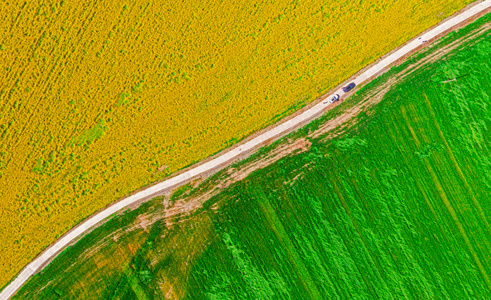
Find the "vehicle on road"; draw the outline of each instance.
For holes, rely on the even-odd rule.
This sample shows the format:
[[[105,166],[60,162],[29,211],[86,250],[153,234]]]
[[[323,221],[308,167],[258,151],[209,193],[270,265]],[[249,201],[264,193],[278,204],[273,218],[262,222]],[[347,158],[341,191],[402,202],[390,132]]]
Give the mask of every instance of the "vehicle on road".
[[[339,94],[335,94],[329,101],[330,105],[331,104],[339,100],[340,97]]]
[[[343,91],[346,92],[347,92],[354,88],[356,85],[354,82],[350,83],[348,86],[344,87],[343,86]]]

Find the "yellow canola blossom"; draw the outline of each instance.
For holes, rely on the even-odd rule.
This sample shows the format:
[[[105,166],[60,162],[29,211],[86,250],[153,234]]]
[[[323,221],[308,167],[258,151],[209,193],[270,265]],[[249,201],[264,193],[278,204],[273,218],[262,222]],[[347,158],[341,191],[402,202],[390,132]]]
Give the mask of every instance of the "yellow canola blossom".
[[[2,0],[0,6],[0,124],[0,286],[4,285],[26,264],[63,233],[95,211],[120,197],[212,154],[289,113],[328,90],[380,56],[471,2],[467,0],[354,0],[182,1],[127,0],[31,1]]]

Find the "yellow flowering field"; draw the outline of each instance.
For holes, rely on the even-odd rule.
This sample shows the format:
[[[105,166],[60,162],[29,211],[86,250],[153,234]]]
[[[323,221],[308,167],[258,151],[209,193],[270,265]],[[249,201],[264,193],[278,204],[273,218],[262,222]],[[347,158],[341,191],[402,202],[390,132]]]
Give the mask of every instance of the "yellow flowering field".
[[[166,176],[222,149],[311,101],[378,57],[468,4],[472,0],[316,0],[222,1],[84,0],[28,1],[2,0],[0,6],[0,119],[0,285],[6,284],[21,268],[58,237],[90,214],[127,193]]]

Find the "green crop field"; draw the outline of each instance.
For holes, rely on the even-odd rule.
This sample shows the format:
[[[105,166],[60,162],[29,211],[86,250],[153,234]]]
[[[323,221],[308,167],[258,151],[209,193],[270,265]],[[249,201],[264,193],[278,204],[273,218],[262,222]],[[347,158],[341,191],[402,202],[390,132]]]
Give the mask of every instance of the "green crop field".
[[[313,123],[235,166],[233,170],[238,170],[290,140],[307,138],[309,149],[281,159],[228,186],[205,202],[204,206],[187,216],[166,218],[161,198],[154,199],[137,209],[115,217],[66,250],[41,273],[33,277],[17,294],[16,299],[96,298],[103,299],[443,299],[488,299],[491,292],[491,151],[487,137],[491,136],[491,46],[488,14],[460,31],[451,34],[429,49],[411,58],[362,89],[355,95]],[[312,136],[324,123],[373,96],[375,91],[400,72],[420,65],[418,69],[394,84],[379,103],[357,115],[355,124],[330,139],[327,134]],[[195,188],[191,185],[177,191],[172,197],[173,204],[205,195],[203,191],[230,173],[225,170]],[[421,62],[446,46],[449,52],[433,61]]]

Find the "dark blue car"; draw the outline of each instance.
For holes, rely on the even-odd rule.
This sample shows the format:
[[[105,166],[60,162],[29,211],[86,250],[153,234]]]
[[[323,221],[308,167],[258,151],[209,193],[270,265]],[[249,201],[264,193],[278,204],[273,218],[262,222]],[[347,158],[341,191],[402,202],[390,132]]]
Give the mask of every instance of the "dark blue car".
[[[348,86],[344,87],[343,86],[343,91],[346,92],[347,92],[354,88],[356,85],[354,82],[350,83]]]

